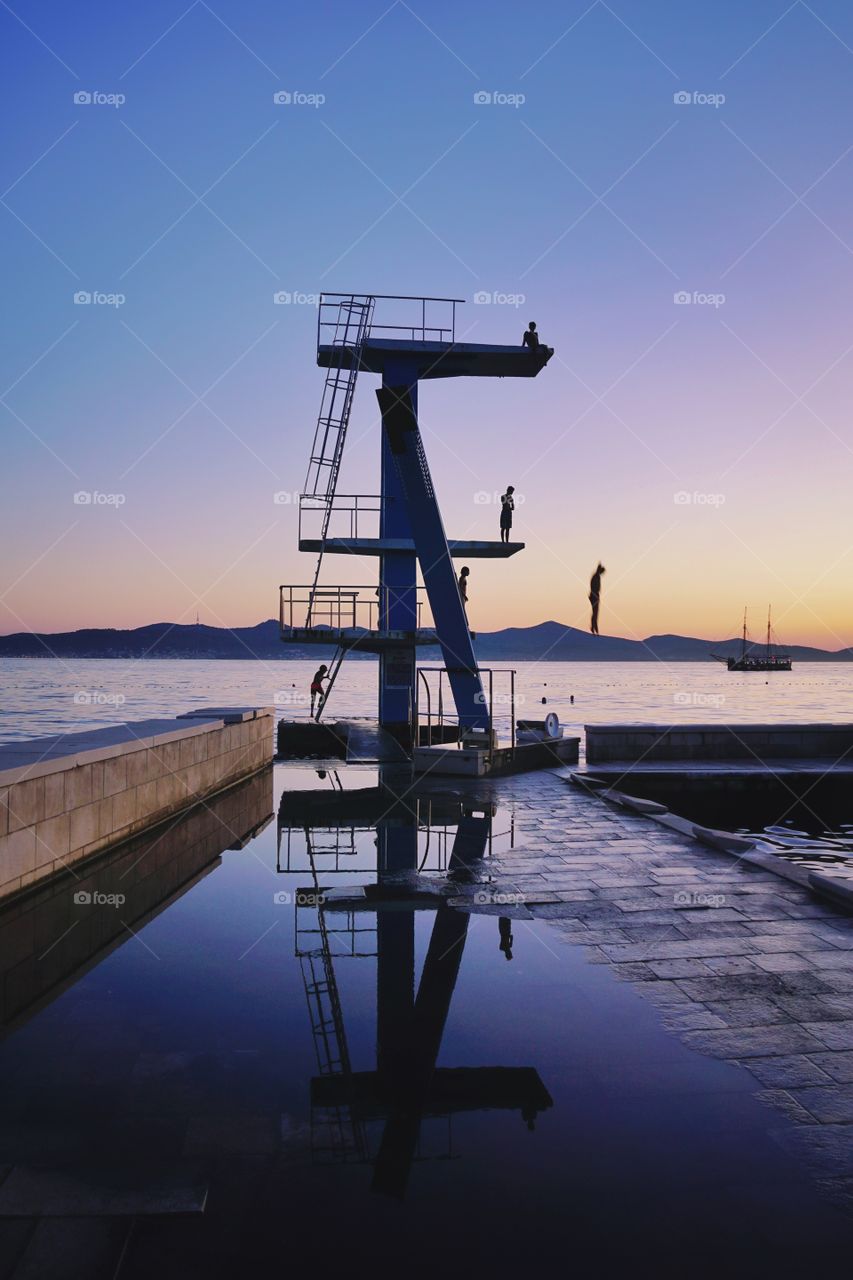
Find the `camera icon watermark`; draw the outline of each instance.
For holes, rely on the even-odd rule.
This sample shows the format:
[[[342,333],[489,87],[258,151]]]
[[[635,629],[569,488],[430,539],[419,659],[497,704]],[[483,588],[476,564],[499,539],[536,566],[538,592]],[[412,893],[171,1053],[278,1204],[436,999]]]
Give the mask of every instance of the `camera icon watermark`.
[[[719,908],[724,906],[726,900],[725,895],[699,892],[678,891],[674,894],[673,903],[675,907]]]
[[[126,501],[126,495],[119,493],[106,493],[97,491],[77,491],[73,496],[73,504],[79,506],[106,506],[118,508],[124,505]]]
[[[73,105],[94,105],[98,106],[105,105],[117,109],[124,105],[127,97],[121,93],[106,93],[99,91],[92,91],[78,90],[73,95]]]
[[[506,106],[518,109],[526,102],[526,95],[520,92],[512,93],[501,91],[480,91],[473,92],[473,103],[478,106]]]
[[[326,97],[323,93],[313,92],[308,93],[300,91],[282,91],[273,92],[273,104],[280,106],[310,106],[316,109],[324,105],[326,101]]]
[[[73,896],[73,903],[78,906],[109,906],[115,909],[125,904],[126,896],[122,894],[105,893],[98,891],[76,890]]]
[[[309,705],[310,701],[310,695],[302,691],[294,689],[276,691],[273,698],[274,705],[279,706],[302,706]]]
[[[112,706],[119,707],[124,705],[127,697],[121,693],[109,693],[102,691],[81,689],[74,694],[73,701],[75,705],[86,706]]]
[[[318,307],[320,302],[320,295],[316,293],[306,293],[298,291],[282,291],[276,291],[273,295],[273,301],[275,305],[304,305]]]
[[[685,305],[708,306],[718,309],[726,303],[726,295],[722,293],[716,293],[680,290],[673,293],[673,301],[675,305]]]
[[[478,890],[473,896],[472,900],[476,905],[509,906],[523,905],[525,900],[523,893],[501,892],[492,892],[484,890]]]
[[[473,493],[473,501],[474,505],[494,505],[501,506],[502,502],[503,494],[496,490],[491,492],[480,490]],[[526,500],[525,495],[514,491],[512,495],[514,505],[517,507],[523,505]]]
[[[673,696],[673,703],[678,706],[721,707],[725,704],[726,698],[724,694],[715,694],[696,690],[698,691],[678,691]]]
[[[526,295],[522,293],[508,293],[497,291],[489,291],[479,290],[473,296],[473,302],[477,305],[506,305],[518,308],[526,303]]]
[[[677,491],[673,496],[673,504],[681,506],[720,507],[726,503],[726,495],[719,493],[706,493],[695,491]]]
[[[274,905],[279,906],[294,904],[299,907],[320,907],[325,905],[326,899],[325,893],[321,890],[307,889],[301,889],[293,892],[287,891],[277,891],[273,896]]]
[[[711,106],[718,109],[726,103],[726,95],[722,93],[710,93],[699,91],[682,91],[673,92],[673,104],[680,106],[692,105]]]
[[[298,505],[301,492],[297,491],[276,491],[273,495],[273,504],[285,506],[294,505]]]
[[[74,305],[109,306],[117,309],[125,304],[127,296],[122,293],[110,293],[98,291],[77,290],[73,296]]]

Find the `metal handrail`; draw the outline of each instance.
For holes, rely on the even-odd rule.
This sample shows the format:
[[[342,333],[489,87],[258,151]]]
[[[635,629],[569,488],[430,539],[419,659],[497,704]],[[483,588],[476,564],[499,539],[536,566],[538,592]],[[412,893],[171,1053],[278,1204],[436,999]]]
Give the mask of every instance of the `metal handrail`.
[[[431,732],[433,715],[431,689],[427,678],[428,674],[438,674],[436,725],[441,728],[444,723],[443,698],[443,678],[447,673],[445,667],[417,667],[416,693],[413,723],[413,743],[418,746],[421,720],[420,695],[421,679],[426,690],[428,742],[431,746],[432,736]],[[489,761],[492,762],[494,750],[493,734],[494,722],[494,676],[509,676],[510,684],[510,750],[515,751],[517,744],[516,709],[515,704],[516,693],[515,686],[516,668],[493,668],[479,667],[480,674],[488,676]]]
[[[314,588],[312,584],[281,584],[280,589],[280,628],[281,632],[291,631],[297,626],[312,629],[320,626],[334,629],[389,630],[383,623],[387,622],[389,600],[394,597],[394,587],[379,588],[374,584],[346,584]],[[416,628],[421,630],[425,589],[421,586],[416,586]],[[303,609],[307,604],[308,612],[305,622],[294,623],[297,608]],[[363,615],[367,610],[367,626],[359,621],[359,614]],[[368,592],[369,596],[360,599],[361,592]]]
[[[358,537],[358,515],[377,515],[381,513],[382,496],[371,494],[336,494],[330,497],[302,492],[299,496],[298,525],[298,540],[303,541],[303,517],[319,514],[326,518],[326,537],[330,536],[328,530],[332,519],[337,515],[349,515],[349,538]],[[375,506],[365,504],[375,502]]]
[[[392,333],[406,333],[414,342],[419,334],[421,341],[427,341],[427,335],[435,335],[435,340],[452,344],[455,340],[456,305],[464,303],[464,299],[419,295],[391,295],[347,293],[324,293],[320,295],[317,326],[317,346],[319,351],[325,330],[335,328],[337,321],[324,319],[326,309],[360,305],[366,298],[374,302],[411,302],[420,304],[420,323],[404,324],[371,322],[371,335],[375,336],[377,332]],[[450,306],[450,325],[427,324],[427,304]]]

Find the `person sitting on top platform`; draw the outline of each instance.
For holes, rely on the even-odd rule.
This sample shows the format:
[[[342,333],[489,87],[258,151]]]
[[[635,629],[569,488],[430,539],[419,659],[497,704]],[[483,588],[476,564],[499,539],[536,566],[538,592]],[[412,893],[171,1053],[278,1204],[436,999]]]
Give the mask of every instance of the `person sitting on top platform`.
[[[527,348],[534,355],[541,360],[543,364],[547,362],[554,353],[554,349],[546,346],[541,343],[535,322],[531,321],[523,336],[522,345]]]

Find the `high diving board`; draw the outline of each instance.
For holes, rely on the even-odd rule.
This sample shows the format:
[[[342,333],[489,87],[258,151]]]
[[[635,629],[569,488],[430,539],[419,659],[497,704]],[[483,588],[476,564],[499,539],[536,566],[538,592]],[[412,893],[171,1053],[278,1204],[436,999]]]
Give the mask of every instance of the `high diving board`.
[[[520,345],[498,345],[409,340],[379,337],[366,339],[361,346],[358,366],[361,371],[383,374],[387,364],[405,360],[416,366],[418,380],[459,376],[504,377],[535,377],[550,359],[551,350],[545,346],[534,352]],[[317,362],[320,367],[352,368],[354,349],[321,343],[318,347]]]
[[[415,552],[415,545],[412,539],[358,537],[354,538],[330,537],[325,540],[314,538],[301,538],[298,545],[301,552],[318,552],[322,549],[327,553],[379,556],[387,552]],[[525,549],[525,544],[521,542],[504,543],[499,541],[475,540],[447,540],[451,556],[458,559],[496,558],[505,559]]]

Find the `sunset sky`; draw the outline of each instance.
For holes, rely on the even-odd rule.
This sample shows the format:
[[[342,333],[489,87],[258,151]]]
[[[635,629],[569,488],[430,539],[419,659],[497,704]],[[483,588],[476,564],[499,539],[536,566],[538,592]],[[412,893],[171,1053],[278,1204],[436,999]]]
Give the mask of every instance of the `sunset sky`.
[[[479,631],[555,620],[586,626],[588,580],[598,558],[606,564],[601,632],[636,637],[669,631],[714,638],[736,633],[744,603],[759,617],[772,600],[780,639],[834,649],[853,644],[853,429],[853,6],[843,0],[631,0],[335,1],[295,6],[275,0],[149,0],[148,4],[21,2],[0,8],[3,58],[2,241],[6,320],[0,358],[3,497],[0,631],[53,630],[180,620],[244,626],[276,614],[279,583],[310,581],[313,562],[296,551],[296,507],[273,499],[301,488],[323,383],[315,362],[315,295],[325,289],[463,297],[457,335],[473,342],[517,342],[531,317],[557,354],[536,380],[429,382],[421,388],[422,429],[449,536],[498,537],[498,509],[476,496],[517,486],[516,534],[528,549],[511,560],[472,564],[470,618]],[[377,491],[379,446],[374,377],[361,377],[339,489],[348,493]],[[372,582],[376,561],[343,562],[328,558],[327,581]],[[276,292],[309,297],[277,305]],[[79,492],[111,499],[75,504]]]

